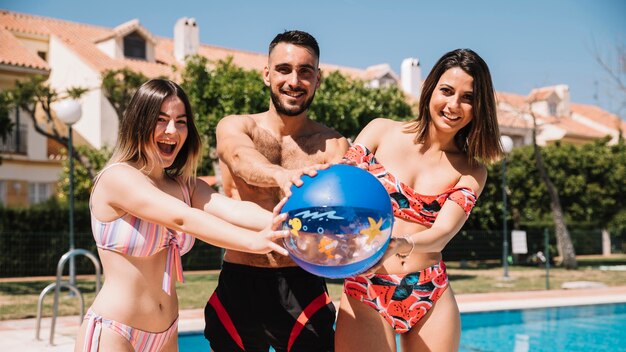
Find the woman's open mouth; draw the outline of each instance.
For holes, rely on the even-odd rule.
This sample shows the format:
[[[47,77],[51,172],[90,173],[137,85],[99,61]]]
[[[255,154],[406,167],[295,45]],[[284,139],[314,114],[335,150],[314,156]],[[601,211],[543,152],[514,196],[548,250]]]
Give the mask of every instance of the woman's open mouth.
[[[176,147],[177,143],[173,141],[164,140],[162,141],[157,141],[157,145],[160,152],[168,156],[173,154],[174,151]]]

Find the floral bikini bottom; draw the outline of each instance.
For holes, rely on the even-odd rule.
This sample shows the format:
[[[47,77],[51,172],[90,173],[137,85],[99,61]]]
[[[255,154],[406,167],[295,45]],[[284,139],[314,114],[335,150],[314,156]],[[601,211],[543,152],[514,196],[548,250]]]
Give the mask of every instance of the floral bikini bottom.
[[[426,315],[433,305],[441,296],[448,286],[448,278],[445,265],[442,260],[440,263],[424,269],[418,272],[403,275],[375,274],[361,275],[345,279],[344,284],[344,292],[349,296],[354,298],[375,309],[392,327],[396,333],[404,333],[408,331],[421,319]]]

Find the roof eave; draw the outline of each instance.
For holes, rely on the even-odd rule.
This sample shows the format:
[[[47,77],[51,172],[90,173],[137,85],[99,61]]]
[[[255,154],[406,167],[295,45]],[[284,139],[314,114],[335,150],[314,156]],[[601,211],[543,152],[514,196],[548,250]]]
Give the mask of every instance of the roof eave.
[[[49,75],[51,70],[47,69],[37,68],[21,66],[6,64],[1,64],[0,62],[0,70],[19,73]]]

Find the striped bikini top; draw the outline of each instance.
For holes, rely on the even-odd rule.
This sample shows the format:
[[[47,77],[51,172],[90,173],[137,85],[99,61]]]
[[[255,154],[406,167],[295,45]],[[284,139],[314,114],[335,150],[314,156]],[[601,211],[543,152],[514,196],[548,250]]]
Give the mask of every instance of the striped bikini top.
[[[364,146],[360,144],[353,144],[346,153],[344,158],[355,162],[358,164],[367,163],[369,172],[378,178],[389,194],[391,199],[394,216],[398,217],[405,220],[418,223],[429,227],[433,225],[440,211],[447,198],[460,205],[468,216],[475,204],[477,198],[474,192],[468,187],[458,187],[452,188],[438,195],[423,195],[418,193],[412,188],[401,182],[393,175],[386,170],[382,164],[378,163],[374,155]]]
[[[112,221],[106,222],[99,221],[91,211],[91,219],[92,231],[98,248],[136,257],[147,257],[155,254],[164,249],[168,250],[162,287],[165,292],[171,294],[172,271],[176,272],[176,279],[180,282],[184,282],[181,257],[192,248],[195,238],[188,234],[169,229],[164,226],[144,220],[127,213],[121,217]],[[179,178],[175,178],[181,188],[185,203],[191,206],[189,187]],[[131,166],[123,163],[115,163],[108,166],[99,173],[94,182],[94,189],[100,176],[109,168],[119,164]]]

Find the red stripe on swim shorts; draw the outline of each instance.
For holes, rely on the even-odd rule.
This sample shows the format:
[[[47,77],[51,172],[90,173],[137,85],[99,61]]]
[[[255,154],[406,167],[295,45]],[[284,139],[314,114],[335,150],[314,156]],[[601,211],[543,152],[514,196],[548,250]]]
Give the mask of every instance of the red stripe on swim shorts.
[[[220,320],[231,337],[240,348],[245,351],[242,340],[235,327],[230,317],[217,296],[217,294],[213,294],[208,301],[215,310]]]
[[[288,343],[288,347],[287,351],[290,351],[295,341],[306,324],[309,320],[312,315],[325,306],[331,302],[330,298],[325,291],[319,296],[312,301],[302,312],[299,316],[291,331]]]

